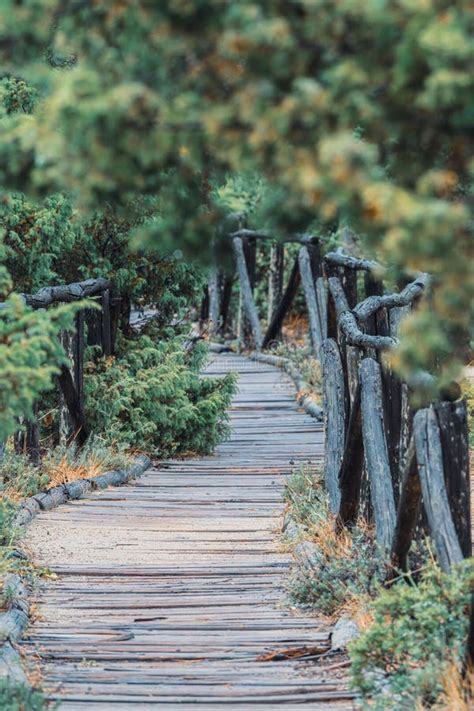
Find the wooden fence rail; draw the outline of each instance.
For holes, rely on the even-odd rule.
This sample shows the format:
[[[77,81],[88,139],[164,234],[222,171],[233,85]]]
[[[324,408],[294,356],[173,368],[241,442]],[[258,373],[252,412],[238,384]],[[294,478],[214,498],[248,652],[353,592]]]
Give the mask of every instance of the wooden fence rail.
[[[435,378],[427,373],[417,373],[409,383],[402,383],[386,363],[382,353],[398,346],[398,327],[404,315],[416,306],[429,285],[429,275],[420,274],[398,292],[386,293],[383,283],[384,269],[378,262],[332,251],[322,258],[318,241],[313,235],[292,235],[278,244],[278,287],[274,286],[276,243],[272,235],[264,231],[241,229],[229,235],[234,245],[241,296],[241,305],[250,327],[243,346],[267,349],[278,339],[283,323],[301,284],[307,308],[311,349],[321,364],[326,437],[325,480],[330,503],[338,528],[353,525],[361,514],[373,520],[378,543],[387,550],[387,558],[396,569],[407,569],[409,549],[414,538],[429,533],[436,547],[440,564],[444,570],[472,553],[467,419],[466,406],[456,386],[439,395],[439,400],[417,410],[409,403],[413,386],[432,386]],[[245,246],[247,239],[269,248],[270,290],[266,331],[262,328],[254,294],[255,254],[251,265],[247,260]],[[282,285],[284,250],[288,243],[300,246],[291,250],[293,262],[286,287]],[[274,294],[281,295],[277,304]]]

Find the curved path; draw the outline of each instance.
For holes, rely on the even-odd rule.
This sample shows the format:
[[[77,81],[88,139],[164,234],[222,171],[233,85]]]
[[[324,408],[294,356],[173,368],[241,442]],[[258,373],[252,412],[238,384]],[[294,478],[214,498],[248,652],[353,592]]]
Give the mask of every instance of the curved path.
[[[99,493],[39,515],[29,528],[26,541],[37,562],[48,567],[53,575],[41,581],[36,594],[37,618],[22,646],[32,664],[39,664],[49,696],[62,702],[61,709],[210,708],[291,708],[303,704],[309,708],[352,709],[344,684],[324,667],[335,663],[331,657],[317,660],[258,659],[289,648],[311,647],[314,654],[328,649],[329,635],[316,619],[288,608],[283,587],[291,560],[278,535],[284,503],[282,497],[285,478],[299,462],[319,462],[324,454],[322,426],[296,408],[293,387],[287,376],[269,366],[231,355],[216,355],[207,371],[213,374],[239,370],[239,389],[231,410],[232,436],[210,457],[169,462],[150,470],[132,485]]]

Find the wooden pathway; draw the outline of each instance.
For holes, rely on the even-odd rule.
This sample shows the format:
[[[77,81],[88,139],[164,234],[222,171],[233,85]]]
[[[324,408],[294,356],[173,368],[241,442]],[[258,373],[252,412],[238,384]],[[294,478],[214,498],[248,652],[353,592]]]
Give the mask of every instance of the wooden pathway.
[[[109,490],[41,514],[30,526],[26,539],[36,561],[48,567],[54,576],[41,582],[37,593],[37,618],[22,646],[30,662],[39,666],[50,697],[61,701],[61,709],[205,708],[273,708],[352,709],[352,703],[343,681],[324,669],[335,659],[260,661],[257,657],[289,648],[307,646],[326,650],[329,635],[314,618],[288,608],[283,586],[291,560],[278,535],[283,508],[282,494],[285,479],[295,464],[321,461],[323,454],[322,426],[296,408],[292,383],[276,369],[232,355],[218,355],[212,361],[207,372],[215,374],[239,370],[239,390],[231,409],[232,437],[218,448],[214,456],[171,462],[152,469],[131,486]]]

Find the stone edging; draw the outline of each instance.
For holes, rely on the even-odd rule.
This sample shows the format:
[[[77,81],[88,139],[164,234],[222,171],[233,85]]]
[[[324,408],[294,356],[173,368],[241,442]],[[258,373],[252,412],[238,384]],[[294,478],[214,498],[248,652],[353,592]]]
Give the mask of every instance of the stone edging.
[[[82,498],[90,491],[107,488],[109,486],[119,486],[140,475],[150,466],[152,460],[141,454],[131,467],[122,470],[110,471],[89,479],[81,479],[57,486],[32,496],[23,501],[13,523],[14,528],[28,525],[39,511],[52,509],[68,501]]]
[[[18,574],[9,573],[3,577],[3,595],[6,599],[6,611],[0,614],[0,678],[7,678],[14,683],[28,684],[19,653],[15,645],[21,639],[29,621],[30,607],[28,597],[28,588]],[[81,479],[49,489],[28,498],[22,504],[13,521],[13,528],[23,527],[29,524],[38,512],[52,509],[68,501],[84,498],[89,491],[104,489],[109,486],[120,486],[141,475],[151,465],[151,459],[141,454],[130,467],[122,470],[110,471],[89,479]]]

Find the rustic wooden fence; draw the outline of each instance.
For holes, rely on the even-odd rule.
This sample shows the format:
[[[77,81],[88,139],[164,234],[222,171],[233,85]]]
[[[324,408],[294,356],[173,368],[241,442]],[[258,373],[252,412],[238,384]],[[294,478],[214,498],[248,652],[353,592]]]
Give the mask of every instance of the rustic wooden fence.
[[[233,243],[240,296],[240,336],[245,346],[262,351],[278,339],[286,315],[301,284],[304,292],[312,351],[321,362],[326,439],[325,478],[330,504],[339,528],[353,525],[360,514],[373,521],[378,542],[386,549],[394,568],[406,570],[408,553],[414,536],[429,533],[435,545],[441,567],[446,570],[472,553],[467,410],[455,383],[437,400],[417,409],[411,403],[411,389],[420,382],[430,385],[433,379],[428,373],[419,373],[412,383],[401,382],[381,355],[396,346],[398,327],[405,313],[416,306],[428,283],[428,275],[421,274],[397,293],[385,293],[382,268],[375,262],[334,252],[322,256],[318,239],[310,235],[295,235],[278,244],[265,232],[241,229],[229,235]],[[224,330],[228,321],[232,277],[214,274],[208,297],[212,331]],[[254,298],[256,245],[263,240],[271,245],[268,251],[268,310],[266,331],[262,327]],[[299,244],[298,254],[293,256],[287,284],[283,284],[284,246],[290,242]]]
[[[100,308],[89,307],[79,310],[75,317],[73,330],[60,332],[60,340],[70,362],[70,366],[62,365],[57,380],[59,395],[59,439],[68,442],[74,440],[80,448],[86,441],[90,432],[84,413],[84,355],[86,346],[95,346],[100,354],[106,356],[113,354],[118,326],[121,316],[121,297],[112,292],[111,284],[103,277],[65,285],[46,287],[34,294],[22,294],[23,301],[33,309],[44,309],[56,304],[69,303],[85,299],[98,305]],[[37,420],[29,420],[21,423],[22,427],[15,436],[15,447],[17,451],[27,453],[33,462],[39,462],[40,456],[39,426]]]

